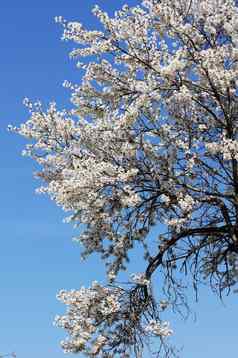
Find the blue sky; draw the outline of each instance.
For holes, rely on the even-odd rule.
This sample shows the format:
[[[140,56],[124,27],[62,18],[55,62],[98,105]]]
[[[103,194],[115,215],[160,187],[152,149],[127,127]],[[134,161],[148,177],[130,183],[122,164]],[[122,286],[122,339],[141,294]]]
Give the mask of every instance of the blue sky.
[[[64,332],[52,326],[54,315],[64,312],[64,308],[55,300],[56,293],[62,288],[75,288],[88,284],[94,279],[100,280],[103,276],[104,268],[96,258],[92,258],[86,263],[80,263],[80,248],[70,240],[75,233],[70,226],[62,223],[64,215],[47,197],[35,195],[34,191],[39,183],[33,179],[32,173],[35,169],[34,164],[28,159],[20,156],[25,140],[5,130],[9,123],[17,125],[27,119],[27,114],[21,102],[26,96],[34,100],[39,99],[46,103],[54,99],[62,107],[69,101],[69,93],[61,86],[64,80],[80,81],[80,77],[72,62],[68,58],[68,52],[74,46],[60,41],[61,28],[54,23],[54,17],[59,14],[70,20],[78,20],[91,27],[95,25],[94,19],[89,12],[95,0],[77,0],[59,1],[1,0],[0,5],[1,20],[0,25],[1,48],[0,65],[1,80],[0,91],[1,104],[0,109],[1,153],[1,202],[0,206],[1,216],[0,283],[0,353],[15,351],[18,358],[60,358],[64,356],[57,342],[64,337]],[[201,292],[200,302],[192,307],[198,314],[195,324],[192,319],[185,323],[175,321],[171,323],[176,334],[174,341],[179,346],[185,346],[181,357],[186,358],[210,357],[223,358],[224,356],[235,357],[237,353],[237,296],[225,299],[226,307],[222,304],[204,288]],[[120,7],[125,1],[111,1],[101,0],[96,2],[109,12]],[[134,1],[126,1],[129,5],[138,3]]]

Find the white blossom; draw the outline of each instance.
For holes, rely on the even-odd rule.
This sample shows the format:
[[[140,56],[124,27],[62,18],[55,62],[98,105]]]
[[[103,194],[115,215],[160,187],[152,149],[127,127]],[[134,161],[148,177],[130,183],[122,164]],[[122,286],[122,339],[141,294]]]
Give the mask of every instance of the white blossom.
[[[151,320],[150,322],[145,328],[146,331],[153,334],[157,336],[165,337],[169,336],[174,333],[173,332],[169,327],[169,323],[167,322],[156,322],[155,320]]]
[[[132,282],[133,282],[140,285],[147,285],[151,282],[147,279],[146,278],[144,273],[135,273],[137,274],[132,274],[131,277]]]

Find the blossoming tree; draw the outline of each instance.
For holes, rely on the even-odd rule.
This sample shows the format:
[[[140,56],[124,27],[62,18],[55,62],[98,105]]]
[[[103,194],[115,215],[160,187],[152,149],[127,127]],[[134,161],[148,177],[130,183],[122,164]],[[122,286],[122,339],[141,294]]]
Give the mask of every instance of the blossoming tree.
[[[159,338],[167,353],[166,339],[172,332],[167,322],[162,322],[161,313],[168,305],[175,308],[182,303],[186,304],[183,280],[187,274],[196,290],[200,281],[207,281],[213,290],[221,294],[236,286],[238,275],[238,96],[237,88],[238,68],[238,12],[235,0],[145,0],[137,6],[130,8],[126,5],[111,18],[96,5],[92,11],[101,23],[101,30],[88,31],[79,22],[67,22],[61,16],[56,19],[64,28],[63,39],[75,41],[76,45],[70,56],[81,59],[77,65],[85,71],[80,84],[64,83],[72,92],[72,110],[59,110],[53,102],[45,112],[40,103],[25,102],[30,112],[30,119],[15,131],[31,139],[24,152],[37,161],[42,168],[38,174],[46,184],[38,190],[50,195],[69,214],[68,221],[81,226],[77,240],[82,244],[84,258],[96,251],[107,265],[108,285],[103,286],[95,281],[90,288],[60,292],[58,298],[68,306],[67,315],[56,317],[56,324],[67,330],[69,337],[61,344],[65,352],[82,352],[87,356],[110,357],[141,356],[144,345],[153,337]],[[128,285],[117,284],[117,273],[127,268],[128,253],[140,243],[144,251],[144,267],[142,260],[141,273],[133,274]],[[152,277],[157,269],[161,277],[158,283],[154,282],[154,287],[160,286],[166,300],[157,301],[152,289]],[[157,230],[156,243],[151,242],[151,230]]]

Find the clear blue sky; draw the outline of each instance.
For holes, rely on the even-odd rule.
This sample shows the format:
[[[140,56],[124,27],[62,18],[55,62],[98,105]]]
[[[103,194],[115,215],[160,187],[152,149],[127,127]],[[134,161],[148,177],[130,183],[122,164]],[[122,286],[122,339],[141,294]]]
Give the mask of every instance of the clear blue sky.
[[[54,315],[64,311],[64,307],[57,303],[55,296],[60,288],[77,288],[83,284],[87,285],[94,279],[100,279],[103,275],[104,269],[97,260],[92,259],[87,263],[81,263],[79,257],[79,247],[71,241],[73,230],[70,226],[62,223],[63,213],[46,197],[35,195],[34,191],[38,184],[32,177],[34,166],[30,160],[20,156],[25,140],[5,131],[9,123],[18,125],[28,117],[21,100],[27,96],[34,100],[39,99],[45,102],[55,100],[63,106],[68,102],[69,94],[61,85],[65,79],[77,81],[79,76],[68,56],[69,49],[73,46],[60,42],[61,29],[54,22],[54,16],[61,15],[70,20],[79,20],[90,26],[94,26],[94,19],[89,12],[95,0],[43,0],[39,1],[21,0],[1,0],[0,5],[0,77],[1,81],[0,90],[1,105],[0,109],[1,153],[1,201],[0,208],[1,238],[0,261],[0,353],[16,351],[18,358],[60,358],[64,356],[57,342],[64,337],[64,332],[52,326]],[[193,307],[198,317],[194,324],[191,319],[186,323],[171,322],[176,334],[175,342],[184,347],[182,358],[237,357],[237,296],[226,300],[226,307],[222,306],[217,299],[203,289],[200,302]],[[110,11],[120,7],[125,1],[113,1],[101,0],[96,3]],[[138,3],[134,1],[126,1],[129,5]]]

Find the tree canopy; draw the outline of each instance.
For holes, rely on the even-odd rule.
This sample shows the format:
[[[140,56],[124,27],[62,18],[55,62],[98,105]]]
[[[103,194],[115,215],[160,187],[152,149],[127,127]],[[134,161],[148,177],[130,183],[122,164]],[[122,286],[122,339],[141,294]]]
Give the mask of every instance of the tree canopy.
[[[76,65],[85,72],[80,84],[65,82],[64,85],[72,91],[72,110],[59,110],[53,102],[45,111],[40,102],[33,103],[26,98],[25,103],[30,112],[30,118],[15,131],[31,140],[24,152],[38,162],[41,168],[37,175],[46,182],[38,191],[47,194],[69,214],[67,220],[80,227],[77,239],[83,247],[82,258],[97,252],[106,264],[108,286],[93,282],[91,287],[59,292],[58,298],[68,306],[67,314],[56,318],[56,324],[66,330],[69,336],[61,345],[66,352],[82,352],[87,356],[114,357],[140,356],[151,337],[158,337],[167,355],[170,351],[165,340],[172,334],[169,324],[160,318],[164,310],[186,304],[186,290],[182,285],[188,277],[196,291],[200,282],[205,282],[220,295],[236,289],[238,274],[238,96],[237,88],[238,68],[238,10],[234,0],[144,0],[137,6],[131,8],[126,5],[112,17],[95,5],[93,13],[101,23],[98,30],[87,30],[79,22],[68,22],[61,17],[55,18],[63,27],[63,39],[73,41],[77,46],[71,53],[72,58],[81,59]],[[130,276],[128,285],[117,284],[117,275],[128,267],[129,253],[138,243],[144,248],[144,258],[141,262],[141,271]],[[164,296],[160,301],[153,292],[153,287],[160,286]],[[157,231],[156,243],[149,240],[152,229]],[[161,280],[153,282],[153,274],[159,269]]]

